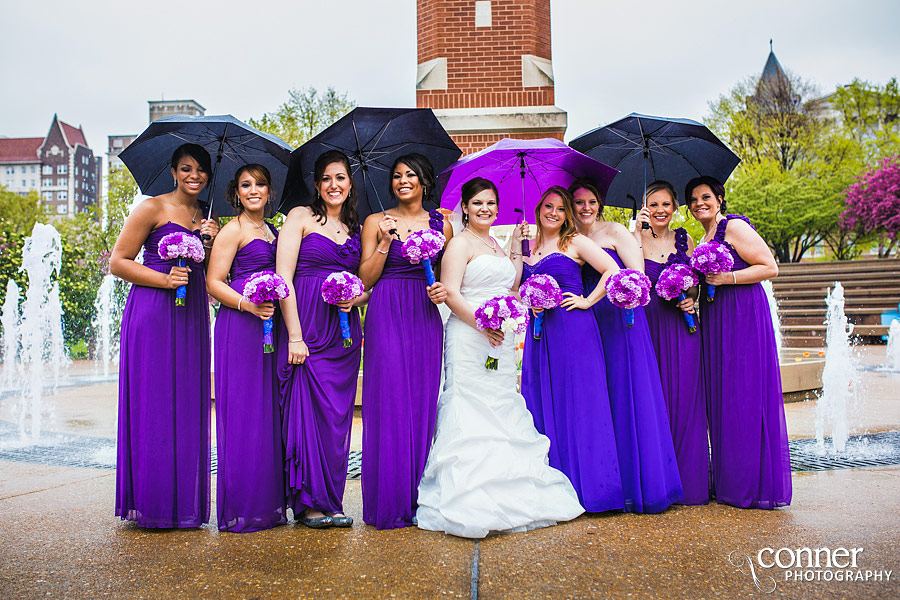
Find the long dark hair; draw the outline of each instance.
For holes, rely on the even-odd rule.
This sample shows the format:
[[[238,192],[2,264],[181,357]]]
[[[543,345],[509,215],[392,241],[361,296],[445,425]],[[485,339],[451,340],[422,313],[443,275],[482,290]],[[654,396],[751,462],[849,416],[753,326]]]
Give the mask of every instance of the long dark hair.
[[[228,182],[225,194],[226,200],[238,215],[244,212],[244,207],[239,198],[238,189],[241,176],[246,173],[250,175],[257,183],[266,185],[269,189],[269,197],[265,206],[264,213],[264,217],[271,217],[272,209],[271,201],[274,195],[274,191],[272,187],[270,173],[265,166],[258,164],[250,164],[240,167],[236,172],[233,179]]]
[[[358,199],[355,182],[353,178],[349,158],[342,152],[338,150],[328,150],[320,155],[317,159],[314,166],[314,178],[315,196],[310,208],[317,221],[324,224],[327,220],[326,208],[324,200],[318,192],[318,185],[324,174],[325,168],[334,163],[341,163],[346,170],[351,186],[347,197],[341,206],[340,215],[341,222],[348,227],[348,233],[352,236],[359,226]]]
[[[588,177],[580,177],[575,179],[569,187],[568,192],[574,197],[575,192],[579,189],[584,189],[594,195],[598,202],[599,208],[596,220],[601,220],[604,208],[605,208],[605,199],[592,179]]]
[[[177,147],[171,158],[171,168],[176,169],[181,159],[188,156],[196,160],[201,170],[205,172],[211,177],[212,175],[211,158],[207,150],[203,147],[197,144],[191,143],[187,143]]]
[[[724,215],[726,212],[725,189],[722,183],[710,176],[701,176],[690,180],[686,185],[685,190],[684,200],[688,210],[690,211],[690,207],[693,201],[691,197],[693,190],[701,185],[707,185],[711,190],[714,196],[719,200],[720,204],[719,212]]]
[[[467,181],[461,188],[461,206],[467,207],[470,200],[475,196],[485,190],[492,190],[496,198],[498,210],[500,205],[499,193],[494,183],[487,179],[480,177],[476,177]],[[465,227],[468,223],[468,216],[466,212],[462,212],[462,222]]]
[[[423,189],[422,205],[431,200],[434,194],[435,184],[434,170],[428,158],[423,155],[416,153],[412,153],[401,156],[395,160],[391,168],[390,173],[389,193],[393,198],[393,175],[398,164],[405,164],[416,174]]]

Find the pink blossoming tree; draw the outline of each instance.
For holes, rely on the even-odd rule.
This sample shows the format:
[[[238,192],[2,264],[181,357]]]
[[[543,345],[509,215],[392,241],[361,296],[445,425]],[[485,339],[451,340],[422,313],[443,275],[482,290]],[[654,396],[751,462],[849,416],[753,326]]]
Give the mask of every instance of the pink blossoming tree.
[[[900,156],[895,156],[884,159],[876,168],[862,173],[854,184],[846,190],[846,207],[839,220],[843,229],[876,235],[879,239],[879,258],[887,258],[900,240]]]

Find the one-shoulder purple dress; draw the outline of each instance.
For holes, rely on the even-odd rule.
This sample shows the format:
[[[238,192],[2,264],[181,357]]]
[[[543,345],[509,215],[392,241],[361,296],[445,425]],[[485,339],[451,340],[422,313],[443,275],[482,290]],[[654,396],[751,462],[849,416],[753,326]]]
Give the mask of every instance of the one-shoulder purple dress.
[[[624,510],[629,512],[656,513],[684,498],[656,360],[643,307],[634,308],[634,326],[626,327],[624,319],[624,310],[613,305],[605,296],[591,308],[599,327],[613,422],[624,497]],[[601,279],[600,274],[587,263],[582,270],[584,295],[590,294]],[[621,269],[624,265],[615,250],[604,248]]]
[[[538,431],[550,438],[549,464],[568,476],[583,507],[590,513],[624,508],[624,499],[608,392],[602,344],[596,321],[591,312],[577,309],[570,311],[560,308],[544,310],[542,335],[539,340],[532,339],[530,323],[524,349],[521,390]],[[572,258],[557,252],[546,256],[532,265],[524,265],[523,280],[535,274],[546,274],[554,277],[563,292],[582,293],[581,266]]]
[[[263,352],[263,321],[257,316],[221,305],[215,322],[214,345],[217,451],[217,513],[219,530],[235,532],[253,532],[287,523],[280,410],[276,384],[276,354]],[[230,272],[230,287],[242,294],[245,283],[256,272],[275,269],[275,244],[256,238],[235,253]]]
[[[123,314],[121,325],[116,490],[116,515],[123,519],[136,521],[139,526],[157,528],[196,527],[208,522],[210,509],[210,350],[209,307],[203,266],[189,261],[190,271],[185,306],[175,306],[175,290],[132,285]],[[164,261],[158,255],[158,242],[167,234],[179,231],[192,233],[178,224],[169,222],[150,233],[144,243],[143,265],[166,274],[176,264],[176,260]]]
[[[779,363],[768,301],[760,282],[746,285],[718,285],[714,302],[707,302],[705,289],[701,291],[702,341],[702,368],[708,406],[713,482],[717,502],[745,508],[771,509],[790,504],[792,491],[789,448],[785,420]],[[734,219],[749,221],[743,216],[730,215],[718,223],[714,239],[729,246],[734,260],[734,272],[750,266],[724,239],[728,222]]]
[[[699,359],[701,349],[701,336],[700,332],[690,333],[682,312],[674,302],[658,297],[655,286],[663,270],[670,264],[677,263],[688,264],[686,229],[678,228],[675,233],[677,252],[670,254],[665,265],[645,258],[645,272],[654,286],[645,312],[651,338],[656,355],[669,422],[684,493],[682,504],[693,505],[706,504],[709,500],[709,446],[707,434],[706,400],[702,386]],[[695,323],[700,326],[698,320],[695,314]]]
[[[391,244],[381,276],[372,291],[365,319],[366,348],[363,369],[362,415],[363,419],[362,489],[364,522],[379,529],[399,528],[413,525],[417,507],[417,489],[424,470],[434,431],[442,363],[442,323],[438,309],[427,296],[425,272],[422,264],[410,264],[401,254],[401,243],[395,239]],[[439,212],[431,211],[430,227],[442,232],[443,218]]]
[[[339,308],[324,301],[321,292],[322,283],[331,273],[343,271],[357,272],[360,260],[359,231],[341,245],[316,232],[306,235],[301,242],[293,282],[296,303],[304,341],[310,354],[302,365],[288,363],[288,336],[283,324],[279,348],[279,375],[283,413],[283,432],[285,443],[285,467],[287,471],[290,502],[296,519],[305,508],[336,513],[343,512],[343,496],[347,478],[350,438],[362,345],[362,337],[358,310],[354,307],[349,314],[352,345],[345,349],[340,331]]]

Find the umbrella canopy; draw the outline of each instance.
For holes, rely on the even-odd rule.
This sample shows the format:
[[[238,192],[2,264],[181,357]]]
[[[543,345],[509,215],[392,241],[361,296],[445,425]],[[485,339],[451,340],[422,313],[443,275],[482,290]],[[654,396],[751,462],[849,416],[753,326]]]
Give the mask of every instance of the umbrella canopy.
[[[571,148],[559,140],[552,138],[525,140],[505,138],[485,149],[465,157],[441,173],[438,179],[441,191],[441,207],[454,211],[460,205],[462,185],[474,177],[482,177],[491,181],[497,186],[500,199],[499,215],[494,225],[516,224],[531,215],[543,192],[553,185],[567,186],[577,177],[591,177],[603,194],[608,189],[618,171]]]
[[[156,120],[119,155],[134,177],[143,194],[154,196],[173,190],[170,160],[175,150],[184,143],[194,143],[204,147],[211,156],[213,170],[200,201],[209,203],[209,198],[214,198],[210,209],[220,216],[227,216],[234,213],[225,199],[226,183],[232,179],[237,169],[246,164],[260,163],[268,169],[273,179],[272,183],[275,190],[281,189],[287,173],[291,149],[285,142],[273,135],[261,132],[230,115],[198,116],[177,115]]]
[[[377,108],[357,107],[292,153],[286,189],[279,211],[285,214],[294,206],[309,205],[314,197],[314,163],[324,151],[338,150],[348,155],[359,201],[359,211],[361,220],[374,212],[381,212],[397,204],[390,193],[391,177],[390,169],[395,159],[405,154],[418,153],[428,158],[437,174],[458,159],[461,152],[434,115],[431,109]]]
[[[674,186],[680,197],[687,182],[694,177],[709,175],[724,183],[741,160],[705,126],[693,120],[650,116],[633,113],[620,120],[588,132],[569,142],[572,147],[598,160],[617,168],[621,173],[612,184],[606,198],[606,205],[637,209],[641,205],[646,186],[656,180],[666,180]]]

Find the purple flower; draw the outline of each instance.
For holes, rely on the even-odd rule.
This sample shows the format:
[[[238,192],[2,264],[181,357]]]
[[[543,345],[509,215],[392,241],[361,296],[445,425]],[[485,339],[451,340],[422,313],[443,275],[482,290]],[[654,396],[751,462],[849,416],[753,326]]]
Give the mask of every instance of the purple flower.
[[[357,227],[357,230],[342,244],[337,247],[338,254],[344,257],[351,255],[359,255],[361,251],[360,231]]]
[[[537,308],[550,309],[558,307],[561,303],[563,299],[562,293],[557,282],[552,276],[545,274],[537,274],[532,276],[520,285],[520,295],[524,303],[530,308]]]
[[[476,325],[480,330],[489,329],[496,329],[517,334],[521,334],[525,332],[528,319],[528,311],[524,304],[513,297],[507,295],[492,298],[486,301],[475,311]]]
[[[673,300],[679,297],[683,292],[692,287],[699,285],[699,279],[696,273],[687,265],[676,263],[665,268],[660,275],[655,288],[658,296],[667,300]]]
[[[189,259],[197,263],[202,263],[205,258],[204,248],[199,238],[192,234],[184,232],[174,232],[164,236],[160,241],[158,245],[158,250],[160,258],[164,260],[171,260],[180,258]]]
[[[326,277],[321,286],[321,293],[325,302],[329,304],[336,304],[342,301],[351,300],[363,294],[364,290],[364,286],[360,278],[350,272],[344,271],[332,273]]]
[[[270,270],[265,270],[253,274],[244,286],[243,292],[243,296],[252,303],[257,304],[268,301],[280,300],[289,297],[289,291],[285,281],[281,276]]]
[[[611,303],[621,308],[632,309],[648,304],[650,299],[649,295],[651,286],[649,278],[639,271],[631,269],[623,269],[612,275],[607,281],[606,286],[607,295]]]
[[[692,254],[690,264],[695,270],[706,275],[717,273],[722,273],[730,271],[734,263],[733,258],[728,247],[724,244],[713,240],[697,246]]]
[[[417,264],[426,259],[436,258],[443,248],[446,241],[445,237],[442,233],[429,229],[417,231],[410,234],[406,241],[402,243],[401,254],[412,264]]]

